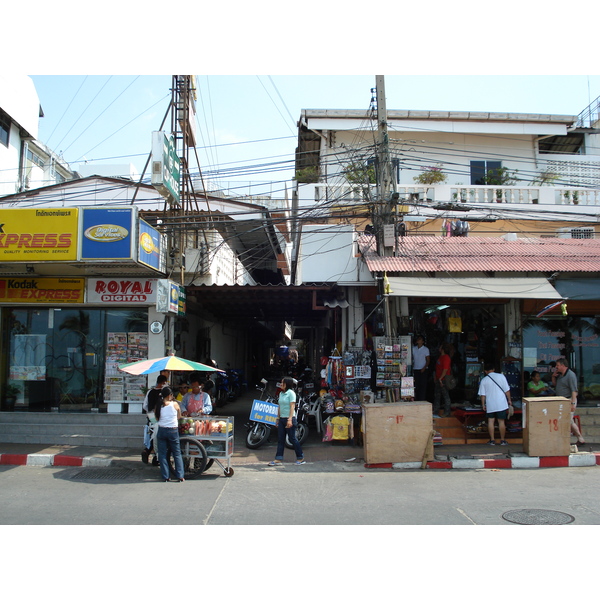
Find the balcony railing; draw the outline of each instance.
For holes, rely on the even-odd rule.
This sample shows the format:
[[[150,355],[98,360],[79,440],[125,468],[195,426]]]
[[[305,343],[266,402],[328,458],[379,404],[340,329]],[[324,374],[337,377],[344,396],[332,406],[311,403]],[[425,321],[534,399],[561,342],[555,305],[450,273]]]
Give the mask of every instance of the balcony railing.
[[[579,187],[539,186],[520,186],[452,185],[426,185],[397,186],[400,203],[456,203],[475,204],[498,203],[515,204],[564,205],[600,206],[600,189]],[[360,188],[347,184],[333,186],[326,184],[308,184],[300,196],[307,199],[310,194],[309,188],[314,185],[314,199],[319,202],[352,203],[370,202],[376,199],[376,187]]]

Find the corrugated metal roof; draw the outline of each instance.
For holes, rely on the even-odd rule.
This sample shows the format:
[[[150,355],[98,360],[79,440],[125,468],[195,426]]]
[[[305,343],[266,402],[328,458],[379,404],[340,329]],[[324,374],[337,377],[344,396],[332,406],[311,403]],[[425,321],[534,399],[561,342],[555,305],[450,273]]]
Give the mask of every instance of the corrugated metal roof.
[[[600,240],[585,239],[533,238],[525,238],[508,241],[501,238],[477,237],[406,236],[399,238],[397,257],[380,257],[376,252],[375,236],[362,235],[358,242],[370,272],[406,273],[411,272],[483,272],[487,271],[508,272],[591,272],[600,271]]]

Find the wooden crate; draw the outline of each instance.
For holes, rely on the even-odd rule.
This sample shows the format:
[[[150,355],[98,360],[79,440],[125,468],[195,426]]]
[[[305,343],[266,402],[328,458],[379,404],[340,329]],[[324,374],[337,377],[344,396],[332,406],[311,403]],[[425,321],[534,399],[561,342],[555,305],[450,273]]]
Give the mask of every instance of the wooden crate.
[[[570,452],[570,439],[571,409],[570,400],[564,397],[553,396],[555,397],[529,398],[523,398],[523,451],[530,456],[568,456]]]
[[[433,440],[430,434],[433,430],[432,405],[427,402],[399,402],[397,403],[377,403],[364,406],[363,430],[364,438],[364,455],[366,464],[373,464],[422,461],[424,457],[428,460],[433,460]]]

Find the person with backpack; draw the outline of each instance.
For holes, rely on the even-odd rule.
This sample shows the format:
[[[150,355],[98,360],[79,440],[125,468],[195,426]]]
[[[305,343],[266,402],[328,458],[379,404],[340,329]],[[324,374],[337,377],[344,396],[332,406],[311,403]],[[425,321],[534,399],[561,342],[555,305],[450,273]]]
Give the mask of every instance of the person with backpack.
[[[505,439],[506,427],[505,422],[508,416],[508,410],[512,403],[510,395],[510,386],[506,378],[503,374],[495,372],[495,367],[493,363],[489,362],[484,365],[485,376],[482,379],[479,386],[478,394],[481,400],[482,408],[486,414],[490,439],[487,445],[495,445],[495,422],[497,419],[500,436],[500,445],[509,445]]]
[[[151,426],[156,423],[155,414],[155,409],[157,404],[160,400],[160,390],[167,385],[168,381],[167,376],[162,372],[157,378],[155,387],[150,389],[146,395],[143,404],[143,410],[147,417],[147,422],[144,431],[144,449],[141,453],[142,461],[147,465],[149,461],[149,458],[153,451],[156,430]]]

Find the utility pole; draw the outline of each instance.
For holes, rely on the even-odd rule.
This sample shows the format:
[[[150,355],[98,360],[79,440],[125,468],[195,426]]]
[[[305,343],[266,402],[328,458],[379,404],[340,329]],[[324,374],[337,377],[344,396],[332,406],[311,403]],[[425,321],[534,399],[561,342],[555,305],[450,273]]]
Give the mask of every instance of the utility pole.
[[[387,112],[384,76],[378,75],[376,79],[377,119],[378,126],[377,147],[377,159],[378,163],[377,176],[377,208],[378,222],[375,227],[377,236],[378,252],[381,256],[392,256],[392,250],[395,246],[395,230],[392,212],[392,205],[393,195],[395,201],[397,186],[393,174],[392,163],[389,148],[389,141],[387,125]]]
[[[396,238],[395,225],[392,213],[392,194],[396,200],[396,184],[393,174],[392,163],[389,150],[389,142],[387,126],[387,111],[385,93],[384,76],[376,76],[377,119],[378,125],[377,157],[378,161],[377,180],[377,199],[375,212],[378,216],[375,224],[378,253],[382,256],[391,256],[396,244]],[[385,275],[381,282],[380,291],[384,299],[384,330],[386,336],[393,336],[395,329],[392,325],[390,306],[387,284],[387,279]]]

